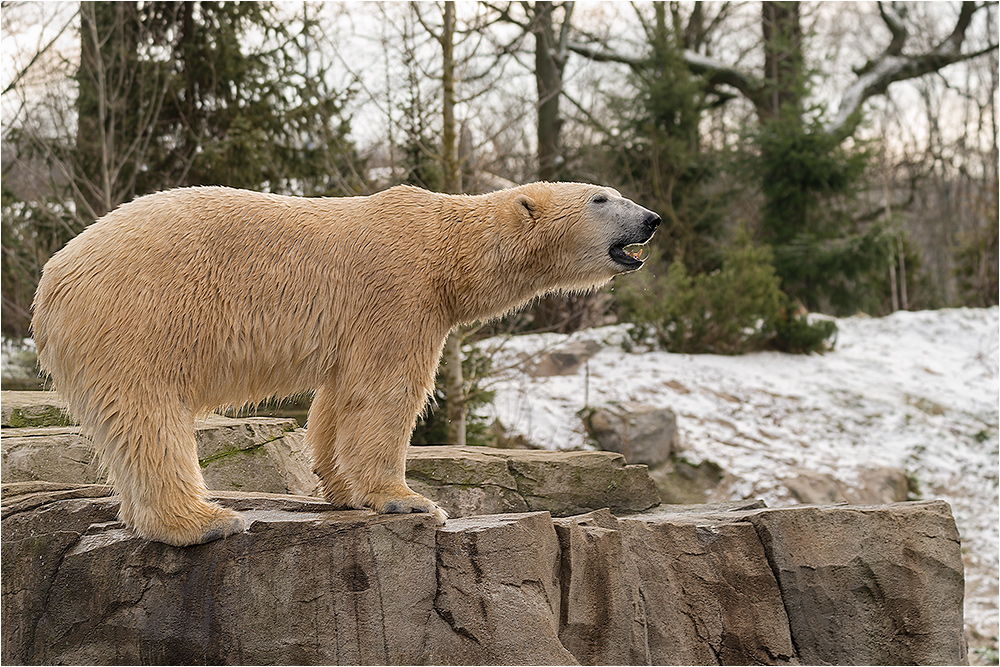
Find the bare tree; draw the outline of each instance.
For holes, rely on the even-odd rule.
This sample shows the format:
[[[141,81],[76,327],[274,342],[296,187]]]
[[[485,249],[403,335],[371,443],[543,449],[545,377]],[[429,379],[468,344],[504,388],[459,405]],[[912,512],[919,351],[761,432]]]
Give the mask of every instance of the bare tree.
[[[990,10],[991,3],[967,1],[961,4],[960,10],[947,36],[930,47],[912,53],[906,49],[912,35],[906,21],[906,6],[902,3],[878,3],[879,15],[890,36],[889,43],[884,45],[879,53],[854,70],[855,78],[840,94],[835,111],[824,130],[843,138],[853,135],[862,118],[861,111],[866,101],[885,92],[894,83],[924,76],[938,71],[952,64],[977,58],[997,50],[997,41],[967,49],[966,38],[970,24],[977,13]],[[728,90],[734,90],[750,101],[761,115],[768,116],[786,100],[787,91],[776,90],[773,82],[795,69],[795,51],[801,51],[801,29],[799,25],[799,2],[763,2],[762,7],[762,24],[766,54],[763,74],[722,61],[697,51],[694,43],[685,47],[683,56],[692,72],[705,76],[711,90],[729,98]],[[568,46],[572,51],[596,60],[620,62],[638,68],[643,66],[643,58],[609,50],[602,45],[570,41]],[[696,26],[705,24],[693,14],[685,34],[699,34]]]
[[[574,4],[571,0],[560,2],[539,0],[534,2],[508,3],[504,4],[484,3],[495,11],[501,21],[520,26],[523,35],[531,35],[534,43],[533,54],[533,71],[537,94],[537,114],[536,133],[538,168],[538,178],[542,180],[559,181],[566,165],[561,136],[563,120],[560,110],[560,102],[564,91],[563,76],[568,57]],[[511,45],[517,44],[521,40],[516,40]],[[562,17],[557,19],[558,12]]]
[[[441,26],[432,25],[423,15],[418,5],[412,6],[417,19],[424,29],[439,45],[441,53],[441,147],[439,153],[442,175],[440,187],[446,192],[457,194],[463,192],[463,175],[466,170],[468,154],[463,155],[460,149],[460,130],[456,115],[456,107],[459,101],[457,90],[457,68],[461,65],[456,54],[456,44],[459,37],[455,2],[447,0],[441,6]],[[467,441],[466,431],[468,412],[469,384],[464,377],[462,346],[468,332],[467,327],[457,327],[446,339],[442,359],[443,391],[446,405],[447,437],[449,444],[465,445]],[[465,38],[482,29],[477,20],[466,30]],[[474,56],[476,49],[464,57],[466,62]],[[470,77],[474,82],[482,77],[473,73]]]

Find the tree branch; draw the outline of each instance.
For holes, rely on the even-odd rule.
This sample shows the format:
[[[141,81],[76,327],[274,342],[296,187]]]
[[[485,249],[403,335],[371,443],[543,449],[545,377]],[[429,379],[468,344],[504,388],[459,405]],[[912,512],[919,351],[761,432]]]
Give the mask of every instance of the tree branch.
[[[952,51],[959,54],[965,38],[965,33],[970,23],[974,13],[984,6],[968,0],[962,3],[959,17],[953,30],[949,37],[940,44],[936,50],[941,51]]]
[[[704,75],[711,86],[724,85],[731,86],[743,94],[757,106],[765,87],[764,82],[760,79],[741,69],[727,65],[713,58],[696,53],[690,50],[683,50],[683,59],[693,73]]]
[[[55,44],[70,25],[72,25],[79,11],[78,9],[61,28],[49,43],[35,53],[30,60],[16,75],[9,85],[6,86],[0,95],[4,95],[16,87],[21,80],[39,59]]]
[[[564,16],[561,24],[558,39],[557,56],[564,64],[568,53],[567,45],[568,47],[569,34],[571,30],[571,18],[575,5],[574,0],[569,0],[563,5],[564,9]]]
[[[635,70],[644,66],[645,62],[643,59],[626,56],[609,50],[593,48],[589,45],[578,42],[568,41],[566,45],[569,51],[576,53],[596,62],[614,62],[628,65]]]
[[[899,55],[908,37],[908,33],[902,16],[892,7],[883,2],[879,2],[878,7],[881,17],[892,36],[891,42],[884,53],[890,55]]]
[[[961,48],[965,40],[965,33],[974,13],[985,6],[970,2],[964,2],[954,28],[949,36],[929,52],[915,55],[902,55],[901,51],[906,37],[906,31],[897,14],[880,4],[878,9],[893,35],[892,42],[880,56],[858,71],[859,77],[843,94],[837,112],[825,129],[830,133],[843,138],[851,135],[861,120],[860,111],[863,104],[871,97],[885,93],[890,85],[897,82],[920,77],[940,70],[954,63],[970,60],[997,50],[996,42],[976,51],[962,53]]]

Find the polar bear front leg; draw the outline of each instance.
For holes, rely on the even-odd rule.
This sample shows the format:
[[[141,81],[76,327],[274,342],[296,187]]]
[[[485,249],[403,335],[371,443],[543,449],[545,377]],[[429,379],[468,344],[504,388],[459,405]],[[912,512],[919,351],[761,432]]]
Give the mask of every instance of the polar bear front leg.
[[[340,508],[352,508],[352,487],[346,475],[340,471],[336,458],[336,417],[338,413],[337,397],[334,389],[323,386],[316,391],[312,401],[306,426],[305,442],[312,457],[315,472],[320,479],[324,497],[333,505]]]
[[[324,488],[324,494],[331,503],[359,508],[366,507],[384,514],[411,513],[431,513],[439,525],[445,522],[447,514],[432,501],[409,488],[405,480],[406,451],[417,415],[423,406],[424,397],[399,385],[386,390],[371,386],[355,385],[355,390],[348,395],[339,394],[333,387],[323,387],[317,391],[309,415],[307,434],[316,469]]]

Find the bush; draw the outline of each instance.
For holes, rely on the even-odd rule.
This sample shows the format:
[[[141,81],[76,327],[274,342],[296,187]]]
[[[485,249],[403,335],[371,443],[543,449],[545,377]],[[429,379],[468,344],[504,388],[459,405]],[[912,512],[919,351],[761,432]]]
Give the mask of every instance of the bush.
[[[818,320],[811,322],[806,315],[797,313],[791,308],[786,308],[786,315],[777,319],[775,323],[775,335],[771,343],[772,348],[785,352],[801,354],[803,353],[820,352],[832,349],[837,331],[836,323],[832,320]]]
[[[670,352],[689,353],[742,354],[750,351],[771,348],[801,353],[825,350],[837,328],[832,321],[809,322],[804,315],[797,315],[791,301],[780,289],[780,281],[774,269],[770,250],[765,247],[755,247],[744,234],[724,253],[721,269],[707,274],[690,275],[682,263],[674,262],[661,280],[649,275],[637,286],[625,289],[622,296],[623,316],[635,322],[630,335],[638,342],[653,342]]]

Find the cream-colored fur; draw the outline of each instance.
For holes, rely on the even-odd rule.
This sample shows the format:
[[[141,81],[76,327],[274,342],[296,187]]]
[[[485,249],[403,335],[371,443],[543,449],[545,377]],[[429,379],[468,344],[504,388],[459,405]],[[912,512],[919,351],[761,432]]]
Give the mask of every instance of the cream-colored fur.
[[[196,544],[244,530],[242,516],[207,501],[193,434],[194,417],[216,407],[315,390],[306,436],[328,499],[337,505],[372,508],[379,512],[432,512],[442,523],[446,516],[433,502],[411,491],[405,483],[405,452],[416,418],[428,400],[445,337],[455,325],[504,313],[548,291],[590,289],[639,264],[622,256],[621,245],[647,241],[659,218],[610,189],[581,184],[537,183],[479,196],[448,196],[401,185],[365,198],[296,198],[214,187],[176,189],[139,198],[100,219],[47,262],[35,297],[33,330],[41,362],[91,438],[121,500],[121,519],[144,537],[176,545]]]

